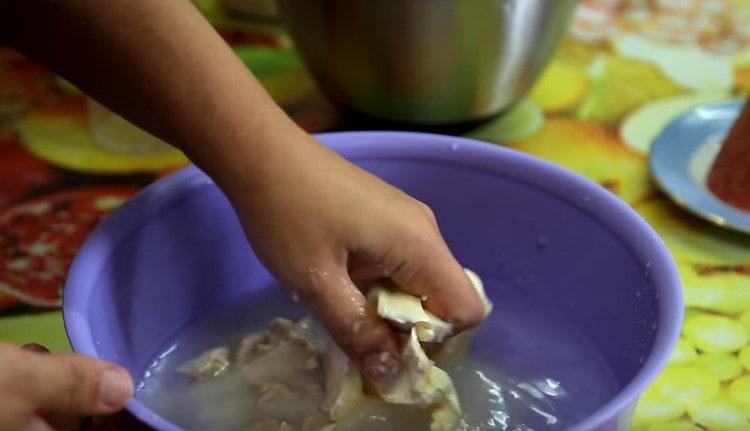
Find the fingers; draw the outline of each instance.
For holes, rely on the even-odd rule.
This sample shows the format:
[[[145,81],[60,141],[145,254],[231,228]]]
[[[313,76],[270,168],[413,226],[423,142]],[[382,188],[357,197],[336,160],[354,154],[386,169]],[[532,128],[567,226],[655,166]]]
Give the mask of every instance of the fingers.
[[[477,325],[484,319],[485,306],[462,267],[453,256],[440,236],[427,234],[411,240],[411,245],[402,247],[392,247],[392,251],[388,258],[388,265],[391,269],[388,273],[390,277],[404,292],[423,298],[425,308],[440,318],[453,324],[459,332]]]
[[[410,217],[392,221],[392,226],[400,227],[399,232],[370,236],[349,255],[348,267],[352,278],[358,282],[374,280],[380,278],[390,278],[403,292],[422,298],[426,309],[442,319],[453,324],[456,331],[460,332],[475,326],[483,320],[486,310],[485,304],[462,267],[451,253],[441,235],[434,215],[429,207],[415,200],[419,204]]]
[[[33,405],[34,410],[46,413],[60,413],[68,415],[92,415],[112,413],[121,409],[131,396],[133,391],[133,383],[127,372],[120,367],[80,355],[43,355],[18,349],[14,360],[18,361],[17,382],[20,394]]]
[[[82,430],[87,429],[85,424],[90,421],[91,417],[72,416],[60,413],[54,414],[44,414],[43,418],[36,415],[32,416],[23,429],[32,430],[56,430],[60,431],[71,430]],[[47,354],[51,352],[44,346],[37,343],[29,343],[22,346],[22,349],[39,354]]]
[[[36,388],[37,400],[41,409],[45,411],[71,414],[90,415],[111,413],[121,409],[131,396],[133,391],[133,384],[131,378],[124,369],[90,358],[74,355],[63,356],[39,356],[35,358],[41,379],[37,381],[43,384]]]
[[[366,377],[377,380],[386,379],[396,375],[400,369],[398,343],[393,329],[384,321],[378,317],[376,311],[371,308],[361,291],[356,287],[344,268],[327,271],[312,271],[309,286],[302,294],[305,301],[327,328],[332,338],[343,351],[355,362]]]

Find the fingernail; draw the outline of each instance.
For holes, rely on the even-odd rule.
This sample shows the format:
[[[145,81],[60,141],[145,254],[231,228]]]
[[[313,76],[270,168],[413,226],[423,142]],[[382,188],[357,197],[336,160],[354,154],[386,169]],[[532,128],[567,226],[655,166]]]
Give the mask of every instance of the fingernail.
[[[22,346],[23,349],[31,351],[38,353],[49,353],[49,350],[45,347],[37,343],[29,343]]]
[[[119,369],[110,369],[105,371],[102,375],[99,388],[99,398],[101,406],[107,409],[119,409],[125,404],[132,395],[133,391],[133,384],[129,375],[125,372]]]
[[[400,365],[390,352],[384,351],[378,353],[372,354],[366,357],[363,362],[362,371],[366,377],[372,380],[386,380],[395,377],[398,373],[400,369]]]

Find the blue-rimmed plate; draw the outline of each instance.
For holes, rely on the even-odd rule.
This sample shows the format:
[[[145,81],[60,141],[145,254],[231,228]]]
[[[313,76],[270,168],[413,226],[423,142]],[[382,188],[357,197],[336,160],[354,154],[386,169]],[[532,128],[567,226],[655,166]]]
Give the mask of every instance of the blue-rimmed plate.
[[[744,100],[733,100],[702,105],[690,110],[671,121],[654,141],[650,152],[650,166],[654,179],[664,192],[678,204],[697,215],[720,226],[750,234],[750,213],[735,208],[725,203],[711,193],[706,185],[707,174],[720,148],[724,138],[742,109]]]

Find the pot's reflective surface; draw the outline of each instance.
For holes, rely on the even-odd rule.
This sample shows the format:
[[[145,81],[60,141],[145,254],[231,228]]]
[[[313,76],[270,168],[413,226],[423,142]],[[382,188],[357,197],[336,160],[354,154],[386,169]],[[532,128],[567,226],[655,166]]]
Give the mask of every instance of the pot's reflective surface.
[[[280,6],[295,44],[323,90],[338,102],[364,114],[396,121],[426,124],[448,124],[487,118],[507,107],[527,92],[563,37],[576,5],[577,0],[280,0]]]

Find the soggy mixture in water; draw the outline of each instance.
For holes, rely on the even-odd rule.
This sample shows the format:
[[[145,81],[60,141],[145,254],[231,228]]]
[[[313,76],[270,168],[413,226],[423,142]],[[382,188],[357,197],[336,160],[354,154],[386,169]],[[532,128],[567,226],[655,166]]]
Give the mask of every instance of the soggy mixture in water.
[[[542,316],[529,324],[529,310],[513,304],[498,317],[496,313],[488,319],[497,343],[519,343],[519,337],[529,337],[529,341],[502,351],[493,346],[470,346],[471,335],[451,338],[437,358],[427,358],[419,342],[442,340],[450,331],[439,319],[421,309],[421,301],[392,291],[372,289],[379,314],[410,333],[402,351],[403,370],[391,385],[377,386],[364,380],[342,352],[330,343],[324,330],[311,318],[291,319],[269,316],[266,326],[239,339],[220,336],[234,325],[209,319],[181,332],[179,340],[159,356],[145,373],[136,396],[159,414],[188,429],[315,431],[353,431],[552,430],[565,429],[603,405],[619,388],[607,364],[591,343],[568,324]],[[220,346],[205,350],[198,350],[195,341],[203,341],[203,349],[211,338],[226,338]],[[543,374],[533,369],[540,356],[550,361]],[[501,368],[488,365],[497,362],[495,355],[506,357],[509,361]],[[511,335],[496,328],[524,328]]]

